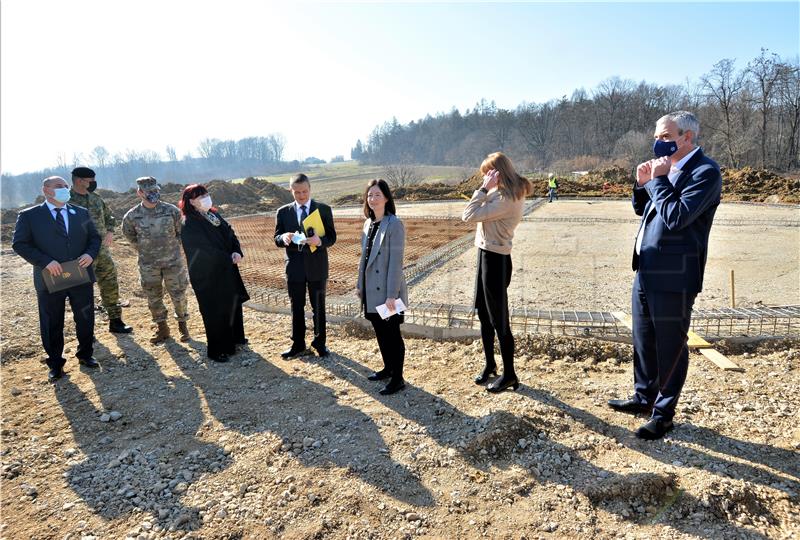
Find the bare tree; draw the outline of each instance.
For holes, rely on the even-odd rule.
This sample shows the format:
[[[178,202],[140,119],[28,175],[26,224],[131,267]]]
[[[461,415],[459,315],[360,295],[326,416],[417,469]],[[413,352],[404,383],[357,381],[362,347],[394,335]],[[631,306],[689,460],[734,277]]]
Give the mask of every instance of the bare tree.
[[[759,56],[748,63],[747,72],[752,78],[753,88],[751,99],[755,102],[759,113],[761,122],[759,127],[761,159],[761,168],[766,167],[768,162],[767,155],[768,123],[774,106],[775,96],[781,72],[780,68],[781,64],[779,57],[774,53],[768,55],[767,50],[762,48]]]
[[[734,108],[737,100],[741,95],[745,85],[745,77],[744,73],[736,71],[734,61],[730,59],[723,59],[715,64],[710,72],[701,78],[702,87],[706,91],[706,96],[719,111],[722,120],[716,127],[710,129],[718,131],[722,134],[730,166],[738,168],[740,161],[740,153],[735,140],[741,136],[741,131],[734,123]]]
[[[390,165],[383,168],[383,174],[385,179],[393,190],[398,188],[405,187],[420,183],[422,179],[421,179],[416,168],[407,164],[400,164],[398,165]]]
[[[168,160],[172,162],[177,161],[177,156],[175,148],[170,145],[166,145],[166,153]]]
[[[95,147],[90,155],[90,158],[94,164],[100,168],[105,168],[108,162],[109,157],[109,153],[105,147],[100,146]]]

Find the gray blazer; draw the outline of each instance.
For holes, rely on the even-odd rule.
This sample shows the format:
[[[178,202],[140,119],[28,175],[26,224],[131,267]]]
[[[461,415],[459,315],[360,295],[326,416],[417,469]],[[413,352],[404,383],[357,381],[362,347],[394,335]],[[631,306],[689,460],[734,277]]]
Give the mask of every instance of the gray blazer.
[[[384,303],[387,298],[400,298],[408,305],[407,285],[403,273],[403,258],[405,239],[405,231],[401,220],[394,215],[388,214],[382,219],[371,251],[369,261],[365,261],[366,247],[371,219],[366,219],[363,227],[361,244],[362,252],[359,268],[357,288],[362,295],[366,293],[366,305],[368,313],[376,313],[375,307]],[[363,272],[366,264],[367,284],[363,283]]]

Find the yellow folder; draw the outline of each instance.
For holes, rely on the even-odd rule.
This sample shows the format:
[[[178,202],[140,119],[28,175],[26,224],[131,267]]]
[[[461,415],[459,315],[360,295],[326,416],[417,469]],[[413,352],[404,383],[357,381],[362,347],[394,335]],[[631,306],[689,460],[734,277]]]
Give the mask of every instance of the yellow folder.
[[[313,228],[315,234],[321,238],[325,236],[325,231],[322,219],[319,210],[316,209],[304,219],[302,225],[307,232],[309,228]],[[317,247],[309,245],[309,247],[312,253],[316,251]]]

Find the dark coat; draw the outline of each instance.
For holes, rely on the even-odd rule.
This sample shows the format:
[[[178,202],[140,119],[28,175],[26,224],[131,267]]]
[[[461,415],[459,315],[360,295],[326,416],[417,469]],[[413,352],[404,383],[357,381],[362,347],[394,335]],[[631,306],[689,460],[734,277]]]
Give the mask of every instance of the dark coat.
[[[13,250],[33,266],[34,285],[37,292],[45,291],[46,287],[42,275],[42,270],[54,260],[60,263],[74,260],[85,254],[97,259],[101,244],[101,238],[96,229],[87,210],[81,207],[68,204],[64,206],[68,214],[68,235],[64,237],[45,202],[41,204],[24,210],[19,213],[13,235],[12,244]],[[91,281],[95,283],[94,264],[93,264],[87,268]]]
[[[633,253],[632,268],[638,271],[645,290],[694,293],[701,292],[707,255],[709,235],[716,209],[720,203],[722,180],[719,166],[699,150],[688,160],[674,186],[666,175],[657,177],[642,186],[634,185],[632,203],[636,214],[646,220],[653,204],[656,211],[646,224],[640,254]]]
[[[336,241],[336,235],[331,208],[327,205],[311,200],[309,206],[309,215],[318,209],[325,229],[325,235],[320,237],[321,245],[312,253],[309,245],[300,246],[293,244],[286,246],[280,236],[288,232],[303,231],[302,225],[298,221],[294,203],[287,204],[277,210],[274,238],[276,246],[285,249],[285,268],[287,280],[291,282],[314,281],[324,281],[328,279],[329,266],[327,248],[331,247]]]
[[[241,304],[249,299],[238,266],[233,264],[231,258],[232,253],[239,253],[243,255],[240,244],[232,228],[219,214],[214,214],[222,221],[217,228],[201,215],[193,214],[187,216],[181,230],[181,239],[186,259],[191,284],[196,296],[206,330],[209,354],[213,355],[221,353],[232,354],[235,343],[241,343],[244,339],[241,317]]]

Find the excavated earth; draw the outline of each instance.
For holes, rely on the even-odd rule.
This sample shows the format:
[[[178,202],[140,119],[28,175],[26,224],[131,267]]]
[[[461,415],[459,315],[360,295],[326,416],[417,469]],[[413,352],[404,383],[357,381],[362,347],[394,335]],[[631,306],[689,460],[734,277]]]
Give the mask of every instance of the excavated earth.
[[[694,353],[673,432],[656,443],[638,440],[631,433],[645,418],[616,413],[605,406],[607,398],[628,395],[632,383],[630,346],[554,337],[518,338],[517,370],[523,386],[517,391],[492,396],[471,381],[483,364],[480,342],[406,339],[406,391],[385,398],[365,376],[382,365],[374,337],[354,323],[329,325],[330,359],[308,356],[286,361],[278,353],[289,345],[290,317],[245,310],[245,325],[250,343],[227,364],[207,360],[202,324],[193,296],[190,302],[192,341],[150,345],[150,315],[139,287],[134,252],[119,238],[113,249],[119,270],[125,321],[136,328],[132,335],[108,334],[105,315],[98,312],[96,357],[101,369],[80,369],[74,357],[76,344],[69,312],[66,327],[67,376],[53,385],[47,384],[29,265],[10,252],[2,254],[0,405],[2,409],[0,537],[9,539],[192,538],[600,538],[800,538],[800,429],[797,422],[800,399],[800,344],[796,341],[718,345],[744,372],[724,372]]]

